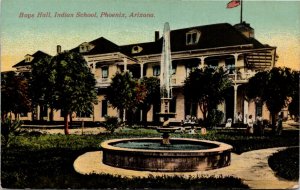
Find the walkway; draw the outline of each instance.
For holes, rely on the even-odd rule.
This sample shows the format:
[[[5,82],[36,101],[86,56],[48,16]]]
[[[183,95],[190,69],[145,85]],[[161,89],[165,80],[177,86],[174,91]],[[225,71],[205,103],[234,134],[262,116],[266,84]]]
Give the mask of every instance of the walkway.
[[[75,160],[74,165],[75,171],[82,174],[89,174],[93,173],[100,174],[102,173],[114,175],[120,175],[126,177],[146,177],[150,175],[157,176],[161,176],[166,175],[170,176],[179,175],[186,177],[192,176],[196,177],[197,176],[232,176],[240,178],[251,188],[256,189],[294,189],[299,188],[298,182],[294,181],[289,181],[279,178],[275,176],[273,171],[268,165],[268,157],[279,150],[285,149],[284,147],[278,148],[264,149],[246,152],[240,155],[232,153],[231,165],[227,167],[208,171],[186,172],[182,173],[176,172],[166,172],[168,173],[160,172],[138,171],[117,168],[106,165],[102,163],[102,151],[88,152],[80,156]]]

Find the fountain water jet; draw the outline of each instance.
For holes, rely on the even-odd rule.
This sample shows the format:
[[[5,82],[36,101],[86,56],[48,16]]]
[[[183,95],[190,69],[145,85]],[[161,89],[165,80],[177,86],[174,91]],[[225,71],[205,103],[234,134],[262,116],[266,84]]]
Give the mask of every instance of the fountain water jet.
[[[179,128],[175,127],[170,127],[169,124],[169,119],[175,116],[177,114],[175,113],[171,113],[170,110],[170,102],[172,99],[172,91],[171,80],[172,72],[171,74],[172,68],[171,50],[170,41],[170,30],[169,23],[165,23],[164,27],[163,36],[163,43],[161,61],[160,67],[161,69],[160,78],[160,82],[161,104],[161,112],[156,114],[163,118],[163,126],[159,128],[157,128],[157,131],[163,133],[162,138],[162,144],[166,145],[170,144],[170,137],[169,133],[172,133]]]

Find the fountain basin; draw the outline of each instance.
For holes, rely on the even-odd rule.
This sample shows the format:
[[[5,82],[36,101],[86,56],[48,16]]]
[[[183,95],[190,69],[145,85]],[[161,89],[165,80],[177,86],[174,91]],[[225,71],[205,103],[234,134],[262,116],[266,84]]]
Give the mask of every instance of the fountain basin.
[[[166,147],[162,149],[151,145],[161,143],[161,138],[134,138],[132,139],[116,139],[105,141],[101,144],[103,151],[103,163],[110,166],[128,169],[146,171],[182,172],[209,170],[224,167],[230,165],[231,158],[230,153],[231,155],[232,146],[221,142],[194,139],[180,138],[174,138],[170,139],[171,145],[160,145]],[[171,147],[176,145],[176,149]]]

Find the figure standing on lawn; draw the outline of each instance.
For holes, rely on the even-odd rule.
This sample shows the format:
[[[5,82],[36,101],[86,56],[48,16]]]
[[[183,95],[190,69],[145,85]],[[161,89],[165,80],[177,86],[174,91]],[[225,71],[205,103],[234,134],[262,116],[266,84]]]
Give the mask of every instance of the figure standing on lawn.
[[[254,124],[252,117],[252,115],[249,115],[249,117],[247,121],[247,134],[253,134],[254,130],[253,128]]]
[[[238,111],[237,118],[238,128],[241,128],[242,126],[243,121],[243,117],[241,113],[239,112]]]

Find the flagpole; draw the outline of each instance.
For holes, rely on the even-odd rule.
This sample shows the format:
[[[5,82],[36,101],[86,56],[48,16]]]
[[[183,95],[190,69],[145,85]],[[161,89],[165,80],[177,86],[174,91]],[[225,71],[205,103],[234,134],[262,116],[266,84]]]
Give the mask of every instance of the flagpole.
[[[244,22],[243,21],[242,17],[243,11],[243,0],[241,0],[241,8],[240,19],[240,23]]]

